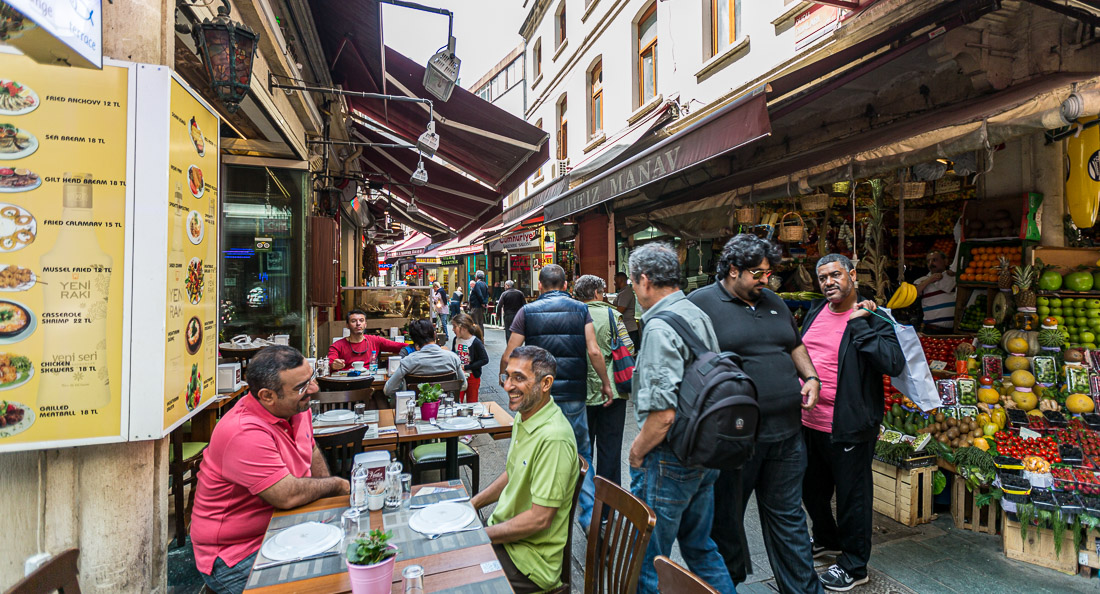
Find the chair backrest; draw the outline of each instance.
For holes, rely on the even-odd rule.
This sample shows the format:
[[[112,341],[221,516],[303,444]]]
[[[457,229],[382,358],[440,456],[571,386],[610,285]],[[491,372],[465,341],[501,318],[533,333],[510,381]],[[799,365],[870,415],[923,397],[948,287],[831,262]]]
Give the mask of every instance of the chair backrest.
[[[350,476],[355,455],[364,451],[363,437],[369,426],[363,425],[345,431],[315,436],[315,442],[322,453],[329,467],[330,473],[334,476],[339,476],[350,480]]]
[[[462,382],[451,372],[431,375],[419,375],[407,374],[404,378],[407,389],[415,391],[420,383],[425,383],[436,384],[456,380]]]
[[[565,592],[571,591],[571,569],[572,553],[571,555],[573,529],[578,502],[583,483],[589,468],[587,461],[578,454],[579,464],[579,471],[572,500],[572,504],[568,526],[567,539],[563,557],[561,578],[562,586],[561,590]]]
[[[656,513],[641,500],[621,487],[597,475],[595,479],[595,502],[588,538],[585,571],[585,593],[611,593],[635,591],[649,540],[656,522]],[[601,527],[605,507],[608,508],[606,529]]]
[[[79,549],[73,548],[56,555],[32,573],[15,584],[7,593],[12,594],[36,594],[51,593],[56,591],[62,594],[80,594],[77,563]]]
[[[719,594],[719,592],[698,576],[685,568],[679,565],[666,556],[660,555],[655,558],[654,565],[658,576],[659,590],[663,592],[675,592],[679,594]]]
[[[354,403],[361,402],[365,404],[370,404],[373,392],[373,388],[363,388],[354,390],[340,391],[326,391],[318,392],[313,395],[313,399],[320,403],[320,412],[325,412],[337,409],[352,409]]]

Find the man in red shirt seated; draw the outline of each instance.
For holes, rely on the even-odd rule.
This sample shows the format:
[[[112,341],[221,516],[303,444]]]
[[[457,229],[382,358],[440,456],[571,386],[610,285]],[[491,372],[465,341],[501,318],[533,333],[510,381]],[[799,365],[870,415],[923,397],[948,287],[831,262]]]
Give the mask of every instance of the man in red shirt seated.
[[[402,342],[394,342],[379,336],[364,334],[366,323],[366,313],[358,309],[352,309],[347,316],[346,324],[351,333],[348,337],[339,339],[330,346],[328,356],[331,368],[336,371],[349,367],[356,361],[362,361],[369,366],[372,353],[396,353],[407,346]]]
[[[295,508],[324,497],[349,494],[348,480],[331,476],[325,460],[314,442],[309,401],[318,390],[314,371],[298,350],[287,346],[271,346],[260,351],[249,363],[246,376],[250,390],[216,425],[200,469],[190,531],[197,567],[208,587],[220,594],[242,593],[274,510]]]

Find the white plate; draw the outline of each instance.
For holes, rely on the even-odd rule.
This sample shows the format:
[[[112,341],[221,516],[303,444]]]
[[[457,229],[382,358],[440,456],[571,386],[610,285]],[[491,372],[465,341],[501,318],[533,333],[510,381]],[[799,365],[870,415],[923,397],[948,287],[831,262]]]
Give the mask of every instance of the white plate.
[[[199,245],[204,237],[205,225],[202,215],[196,210],[191,210],[188,214],[186,219],[185,226],[188,238],[192,244]],[[197,235],[192,232],[191,223],[192,219],[197,219],[198,223],[198,230]]]
[[[322,413],[318,416],[318,420],[328,422],[335,422],[355,419],[355,413],[352,411],[344,409],[340,409],[338,410],[332,410]]]
[[[342,539],[342,530],[337,526],[315,522],[307,522],[283,530],[263,544],[261,548],[261,554],[266,558],[272,561],[287,561],[324,552],[339,543]]]
[[[0,292],[19,292],[28,290],[34,286],[37,280],[37,277],[35,273],[31,272],[31,276],[30,280],[14,287],[6,288],[0,288]],[[0,271],[8,269],[10,267],[19,267],[13,264],[11,265],[7,265],[0,268]]]
[[[41,186],[43,178],[39,177],[30,185],[18,187],[0,187],[0,193],[18,193],[33,190]]]
[[[0,428],[0,438],[10,437],[22,432],[31,426],[35,419],[35,414],[32,408],[23,404],[15,402],[7,401],[7,403],[12,404],[24,411],[24,417],[17,423]],[[4,401],[0,398],[0,406],[4,406]],[[0,410],[0,414],[2,414],[3,410]]]
[[[17,333],[11,336],[0,338],[0,345],[17,343],[23,340],[32,334],[37,327],[37,317],[31,309],[21,303],[7,300],[0,300],[17,305],[26,311],[29,319],[27,326]]]
[[[205,178],[203,176],[203,183],[197,190],[191,189],[191,175],[190,173],[191,169],[199,169],[201,174],[201,168],[195,165],[189,166],[187,176],[189,189],[195,198],[201,198],[204,193]]]
[[[0,109],[0,115],[23,115],[31,112],[38,108],[40,101],[36,92],[26,85],[22,85],[27,94],[34,100],[33,105],[18,110]],[[19,82],[6,79],[0,80],[0,84],[12,82]]]
[[[18,131],[27,133],[30,137],[27,146],[17,151],[11,152],[0,152],[0,160],[15,160],[23,158],[32,154],[39,148],[39,142],[36,136],[23,129],[18,129]]]
[[[463,430],[479,428],[481,427],[480,423],[476,420],[470,417],[456,417],[443,420],[438,423],[439,427],[444,430]]]
[[[22,207],[6,203],[0,203],[0,253],[15,252],[27,246],[34,242],[14,242],[14,235],[20,231],[27,231],[37,237],[37,223],[33,215]],[[7,238],[12,238],[12,244],[5,246],[3,240]]]
[[[411,516],[409,522],[409,528],[423,534],[431,534],[451,531],[466,527],[477,516],[472,507],[467,504],[451,502],[441,502],[422,509]]]
[[[34,369],[32,368],[25,372],[20,372],[14,380],[8,384],[0,384],[0,391],[13,389],[21,386],[27,383],[34,376]]]

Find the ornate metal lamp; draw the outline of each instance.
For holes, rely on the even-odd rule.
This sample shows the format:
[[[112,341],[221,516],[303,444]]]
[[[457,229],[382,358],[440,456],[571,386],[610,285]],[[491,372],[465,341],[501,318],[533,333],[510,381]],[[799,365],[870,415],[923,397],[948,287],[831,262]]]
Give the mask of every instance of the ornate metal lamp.
[[[259,35],[244,24],[229,19],[230,7],[228,0],[221,0],[222,5],[217,8],[217,17],[212,20],[206,19],[191,26],[191,33],[202,56],[211,85],[216,95],[230,113],[235,113],[240,103],[249,92],[255,53],[258,45]]]

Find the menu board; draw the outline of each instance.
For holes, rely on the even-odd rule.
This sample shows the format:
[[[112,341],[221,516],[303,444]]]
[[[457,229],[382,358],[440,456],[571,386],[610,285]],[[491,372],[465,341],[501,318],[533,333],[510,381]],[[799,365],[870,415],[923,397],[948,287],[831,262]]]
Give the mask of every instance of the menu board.
[[[218,233],[218,138],[220,122],[218,116],[173,77],[170,82],[169,171],[167,238],[168,242],[166,330],[165,337],[165,376],[164,429],[168,429],[216,394],[217,305],[216,268]]]
[[[100,71],[39,64],[22,56],[0,52],[0,451],[27,448],[26,444],[118,441],[123,431],[122,375],[126,244],[129,68],[107,65]]]

